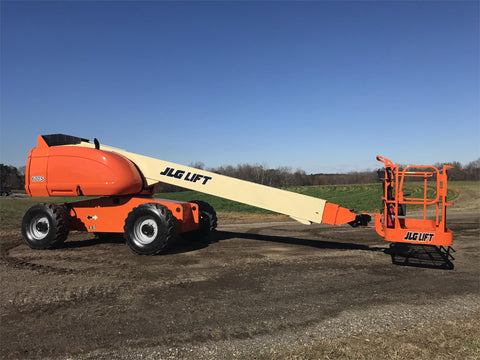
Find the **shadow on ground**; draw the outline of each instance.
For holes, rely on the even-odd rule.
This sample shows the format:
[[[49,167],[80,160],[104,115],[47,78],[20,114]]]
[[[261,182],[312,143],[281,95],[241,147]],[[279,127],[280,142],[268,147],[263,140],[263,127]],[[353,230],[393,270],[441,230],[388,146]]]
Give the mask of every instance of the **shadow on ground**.
[[[241,232],[219,231],[214,231],[207,240],[190,241],[180,238],[163,254],[170,254],[190,252],[205,248],[214,243],[232,239],[245,239],[258,241],[278,243],[302,246],[308,246],[313,248],[322,249],[356,250],[384,252],[388,249],[385,247],[371,247],[366,245],[351,243],[337,242],[307,239],[282,236],[245,233]],[[121,244],[125,242],[122,234],[110,234],[106,235],[98,236],[89,239],[68,241],[64,243],[63,248],[80,248],[94,246],[101,244]]]
[[[397,265],[406,266],[423,267],[449,270],[453,269],[452,257],[450,253],[444,254],[431,246],[426,248],[420,248],[405,244],[399,247],[397,243],[389,247],[383,247],[369,246],[356,243],[338,242],[289,237],[285,236],[256,234],[252,233],[223,231],[215,231],[208,239],[195,241],[186,240],[180,237],[177,241],[164,251],[162,255],[186,253],[200,250],[207,247],[212,243],[233,239],[245,239],[257,241],[277,243],[300,246],[306,246],[317,249],[356,250],[364,251],[381,252],[391,256],[392,264]],[[69,241],[64,244],[63,248],[81,248],[95,246],[101,244],[121,244],[125,242],[122,234],[104,234],[87,240]]]

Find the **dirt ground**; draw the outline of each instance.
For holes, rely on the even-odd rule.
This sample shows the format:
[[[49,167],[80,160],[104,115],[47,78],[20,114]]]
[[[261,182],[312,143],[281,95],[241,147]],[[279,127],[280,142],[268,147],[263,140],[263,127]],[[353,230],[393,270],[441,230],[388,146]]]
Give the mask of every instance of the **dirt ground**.
[[[348,226],[334,227],[319,225],[305,226],[281,217],[220,217],[222,221],[210,244],[179,242],[167,255],[139,256],[130,251],[121,238],[101,241],[86,233],[72,233],[62,249],[43,251],[32,250],[22,243],[20,231],[1,231],[1,320],[0,333],[1,359],[47,358],[52,359],[252,359],[262,354],[309,344],[321,338],[334,338],[408,328],[414,325],[473,317],[479,310],[479,212],[454,212],[449,218],[449,226],[454,232],[455,270],[448,270],[393,265],[385,242],[371,229],[355,229]]]

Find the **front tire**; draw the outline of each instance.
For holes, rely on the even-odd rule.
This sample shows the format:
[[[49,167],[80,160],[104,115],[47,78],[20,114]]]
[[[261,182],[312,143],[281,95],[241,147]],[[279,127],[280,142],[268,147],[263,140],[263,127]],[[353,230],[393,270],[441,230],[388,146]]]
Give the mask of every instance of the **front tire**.
[[[27,245],[33,249],[47,249],[61,246],[68,236],[69,231],[68,222],[68,212],[64,205],[48,204],[40,204],[32,207],[26,212],[22,220],[22,236]]]
[[[128,215],[125,221],[124,231],[124,235],[126,242],[133,251],[141,255],[153,255],[157,254],[166,248],[176,238],[176,220],[169,209],[161,204],[153,203],[148,203],[140,205],[132,210]]]

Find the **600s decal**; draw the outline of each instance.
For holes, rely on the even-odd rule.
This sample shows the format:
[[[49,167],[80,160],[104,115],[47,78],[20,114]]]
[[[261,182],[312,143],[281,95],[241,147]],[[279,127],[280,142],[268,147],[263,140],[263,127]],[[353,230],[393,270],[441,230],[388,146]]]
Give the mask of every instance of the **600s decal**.
[[[31,181],[34,182],[43,182],[44,180],[44,176],[32,176]]]

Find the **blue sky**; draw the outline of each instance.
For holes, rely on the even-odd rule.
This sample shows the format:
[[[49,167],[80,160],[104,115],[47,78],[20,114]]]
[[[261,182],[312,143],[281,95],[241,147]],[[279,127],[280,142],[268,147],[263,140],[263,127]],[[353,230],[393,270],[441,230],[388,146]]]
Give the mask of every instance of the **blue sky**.
[[[199,161],[210,167],[243,163],[299,168],[311,173],[373,169],[381,166],[374,159],[378,153],[398,163],[423,164],[450,161],[470,162],[480,157],[479,106],[479,1],[382,2],[270,1],[235,2],[207,1],[188,2],[136,1],[45,2],[1,1],[1,89],[0,162],[16,166],[24,166],[30,148],[35,146],[38,134],[63,133],[87,138],[135,152],[187,165]]]

